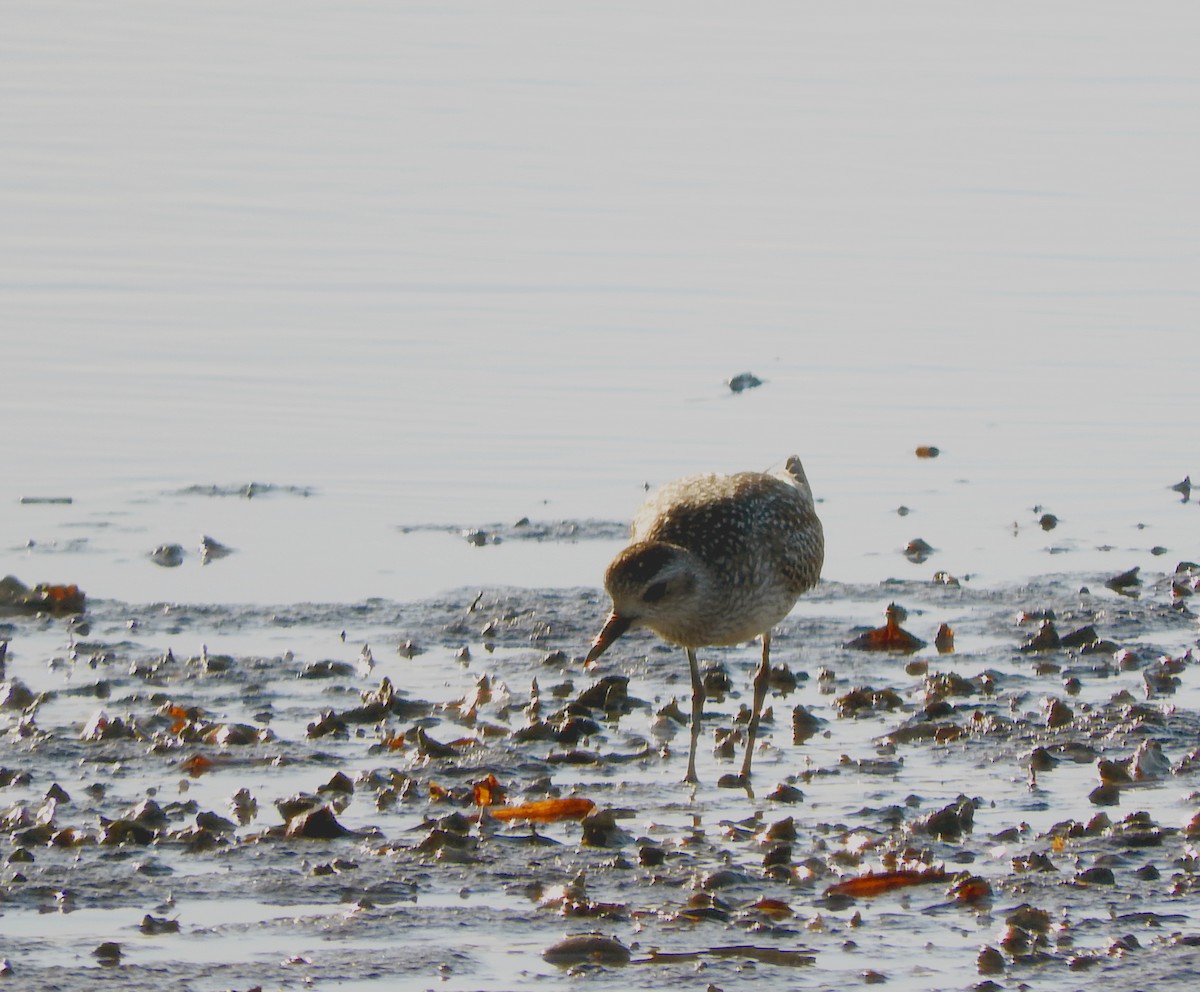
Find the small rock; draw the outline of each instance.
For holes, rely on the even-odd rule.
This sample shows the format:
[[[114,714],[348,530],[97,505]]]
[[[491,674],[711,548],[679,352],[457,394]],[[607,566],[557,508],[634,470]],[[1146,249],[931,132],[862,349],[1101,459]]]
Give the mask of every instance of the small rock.
[[[203,565],[227,556],[233,553],[233,549],[207,535],[203,535],[200,542],[200,557]]]
[[[764,381],[748,371],[734,376],[725,382],[733,393],[739,393],[748,389],[756,388],[762,385]]]
[[[1028,761],[1030,769],[1035,772],[1051,770],[1059,765],[1059,760],[1052,755],[1043,747],[1038,747],[1033,750],[1029,756]]]
[[[972,800],[962,797],[955,803],[949,805],[914,824],[915,828],[938,838],[954,841],[972,830],[975,805]]]
[[[100,944],[92,953],[99,961],[102,965],[115,965],[119,963],[122,955],[121,945],[118,942],[108,941]]]
[[[543,959],[550,963],[565,966],[590,962],[599,964],[618,965],[628,964],[631,959],[631,951],[617,939],[596,933],[589,933],[569,936],[558,942],[543,952]]]
[[[1006,964],[1004,956],[996,947],[986,945],[980,949],[977,958],[977,972],[985,975],[1002,973],[1005,969]]]
[[[331,809],[326,806],[319,806],[299,814],[288,821],[285,831],[285,836],[291,839],[300,838],[326,840],[352,836],[353,832],[344,827],[338,822]]]
[[[814,736],[819,730],[823,721],[802,705],[797,705],[793,710],[792,717],[793,743],[799,745]]]
[[[939,654],[947,654],[954,653],[954,631],[947,623],[941,623],[936,633],[934,644]]]
[[[1042,621],[1038,631],[1031,639],[1021,646],[1020,651],[1031,652],[1057,650],[1061,645],[1061,640],[1056,628],[1052,619],[1047,618]]]
[[[173,568],[181,565],[185,556],[184,550],[180,544],[164,544],[153,550],[149,556],[154,563],[165,568]]]
[[[790,784],[783,783],[777,786],[766,798],[776,802],[797,803],[804,801],[804,793],[798,788]]]
[[[1046,726],[1050,728],[1058,728],[1070,724],[1074,719],[1074,711],[1067,705],[1057,698],[1052,698],[1045,701],[1044,706],[1046,717]]]
[[[1097,866],[1080,871],[1075,877],[1075,881],[1081,884],[1092,885],[1115,885],[1115,877],[1112,869],[1105,866]]]
[[[666,854],[663,848],[653,845],[645,844],[639,847],[638,855],[639,863],[646,867],[656,867],[662,865],[665,860]]]
[[[1135,566],[1127,571],[1111,577],[1105,583],[1106,587],[1123,594],[1127,594],[1132,589],[1142,584],[1139,576],[1140,566]]]
[[[921,538],[915,538],[908,543],[903,552],[908,559],[915,564],[920,564],[927,560],[934,551],[934,547]]]

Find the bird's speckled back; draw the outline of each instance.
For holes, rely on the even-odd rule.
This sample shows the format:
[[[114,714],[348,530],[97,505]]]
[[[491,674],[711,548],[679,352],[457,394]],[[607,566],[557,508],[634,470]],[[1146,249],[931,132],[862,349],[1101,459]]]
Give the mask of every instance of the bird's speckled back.
[[[768,587],[791,597],[791,602],[818,582],[824,554],[823,531],[815,510],[812,494],[799,459],[793,457],[779,474],[748,472],[728,476],[708,475],[695,476],[670,483],[651,496],[635,516],[631,530],[632,541],[662,541],[684,547],[707,563],[724,581],[751,594]]]

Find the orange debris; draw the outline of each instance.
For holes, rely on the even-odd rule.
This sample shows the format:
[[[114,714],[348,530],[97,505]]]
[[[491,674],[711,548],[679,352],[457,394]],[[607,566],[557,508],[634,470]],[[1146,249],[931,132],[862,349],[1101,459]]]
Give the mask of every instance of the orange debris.
[[[209,759],[202,755],[196,754],[182,763],[182,767],[187,773],[193,777],[198,777],[208,771],[213,767],[213,762]]]
[[[589,799],[579,797],[539,800],[516,806],[488,810],[491,816],[499,821],[520,820],[541,823],[549,823],[567,819],[576,820],[582,819],[595,808],[595,803]]]
[[[901,888],[945,880],[947,876],[945,870],[938,868],[930,868],[925,870],[903,869],[894,871],[868,874],[837,883],[826,889],[825,895],[847,896],[853,898],[877,896]]]
[[[483,807],[489,807],[504,800],[505,791],[493,774],[489,774],[486,778],[472,785],[473,799],[476,805]]]
[[[909,653],[919,650],[925,643],[901,627],[899,623],[900,609],[893,603],[887,608],[885,625],[860,635],[844,645],[848,648],[871,651],[893,651]]]

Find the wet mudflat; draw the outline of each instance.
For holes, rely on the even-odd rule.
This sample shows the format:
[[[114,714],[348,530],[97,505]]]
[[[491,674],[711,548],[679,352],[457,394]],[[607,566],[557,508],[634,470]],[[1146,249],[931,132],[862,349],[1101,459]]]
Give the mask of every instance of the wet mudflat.
[[[643,634],[622,639],[590,674],[579,663],[608,606],[600,589],[474,589],[423,602],[249,606],[138,604],[92,599],[84,615],[6,615],[0,633],[7,646],[2,719],[0,923],[11,988],[362,989],[658,988],[686,984],[837,989],[875,983],[905,989],[1138,987],[1187,988],[1200,941],[1196,855],[1200,706],[1193,654],[1199,629],[1187,597],[1196,577],[1185,570],[1105,586],[1117,574],[1063,575],[987,590],[947,579],[852,585],[828,581],[804,599],[773,640],[776,671],[751,794],[717,787],[719,775],[734,770],[756,646],[701,652],[710,670],[698,789],[684,785],[689,684],[683,653]],[[889,603],[900,626],[926,644],[910,650],[865,651],[845,646],[882,622]],[[570,819],[481,817],[481,809],[580,798]]]

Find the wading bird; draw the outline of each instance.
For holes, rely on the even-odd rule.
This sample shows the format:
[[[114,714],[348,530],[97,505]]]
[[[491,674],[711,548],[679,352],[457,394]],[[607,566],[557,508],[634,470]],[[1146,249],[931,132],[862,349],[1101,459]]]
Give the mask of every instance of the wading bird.
[[[637,513],[631,525],[631,544],[618,554],[606,571],[605,586],[613,601],[612,611],[586,657],[588,667],[625,631],[643,626],[686,649],[692,685],[691,743],[685,782],[696,783],[695,758],[705,694],[695,652],[698,647],[735,644],[762,637],[762,658],[753,678],[753,703],[739,783],[748,786],[754,745],[768,684],[771,629],[790,612],[800,595],[818,583],[824,555],[823,531],[801,460],[793,455],[781,472],[694,476],[670,483],[650,497]]]

